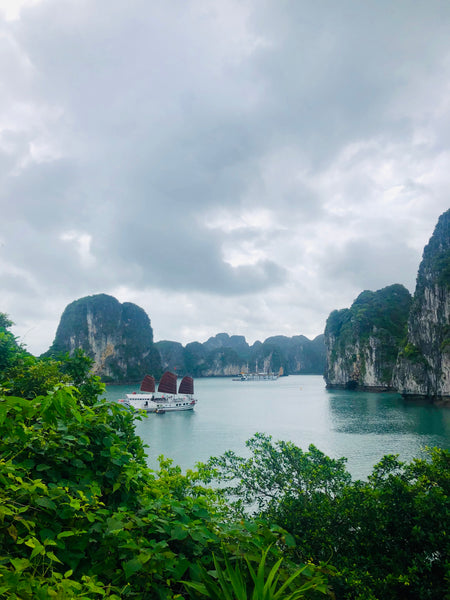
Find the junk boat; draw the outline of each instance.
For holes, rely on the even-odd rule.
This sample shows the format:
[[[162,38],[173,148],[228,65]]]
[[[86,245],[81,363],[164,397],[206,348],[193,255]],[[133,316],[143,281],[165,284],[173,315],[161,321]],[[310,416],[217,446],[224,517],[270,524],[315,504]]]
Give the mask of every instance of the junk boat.
[[[150,413],[164,414],[165,412],[178,411],[193,410],[197,401],[193,396],[194,391],[193,378],[189,376],[182,377],[177,394],[177,376],[173,373],[165,371],[159,383],[157,392],[155,392],[155,380],[153,376],[146,375],[141,384],[139,392],[126,394],[126,398],[120,401],[136,410],[143,410]]]
[[[246,382],[247,381],[271,381],[276,380],[280,377],[284,375],[283,367],[280,368],[278,373],[274,373],[270,371],[264,372],[258,372],[258,365],[256,362],[256,372],[250,373],[241,372],[239,377],[233,378],[232,381]]]

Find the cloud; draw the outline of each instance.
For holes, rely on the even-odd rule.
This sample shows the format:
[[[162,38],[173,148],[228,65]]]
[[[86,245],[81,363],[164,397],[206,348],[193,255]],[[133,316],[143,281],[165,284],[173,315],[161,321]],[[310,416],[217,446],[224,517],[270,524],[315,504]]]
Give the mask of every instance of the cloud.
[[[0,5],[6,16],[0,24],[0,204],[2,212],[0,267],[1,309],[9,313],[36,353],[49,348],[63,307],[78,297],[103,291],[140,304],[152,319],[156,339],[169,338],[184,342],[225,331],[261,339],[277,333],[315,335],[322,331],[329,311],[350,304],[360,291],[398,282],[412,289],[422,251],[440,214],[448,208],[449,158],[450,5],[435,0],[424,5],[354,2],[286,3],[222,0],[209,5],[200,0],[173,3],[136,0],[126,5],[118,0],[44,0]]]

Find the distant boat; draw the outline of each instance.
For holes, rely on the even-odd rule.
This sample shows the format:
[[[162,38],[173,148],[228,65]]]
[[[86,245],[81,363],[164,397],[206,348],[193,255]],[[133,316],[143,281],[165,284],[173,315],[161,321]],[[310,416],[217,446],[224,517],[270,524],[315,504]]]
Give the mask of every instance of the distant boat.
[[[126,394],[126,398],[119,401],[137,410],[143,410],[150,413],[164,414],[165,412],[178,411],[193,410],[197,401],[193,396],[194,391],[193,378],[189,376],[182,377],[177,394],[177,376],[170,372],[165,372],[162,377],[159,383],[157,392],[155,392],[155,380],[153,376],[146,375],[141,384],[139,392]]]
[[[239,377],[233,378],[232,381],[238,381],[242,382],[249,381],[272,381],[277,379],[284,374],[284,370],[281,366],[278,373],[268,372],[258,372],[258,370],[253,373],[246,373],[242,372]],[[257,364],[256,367],[257,370]]]

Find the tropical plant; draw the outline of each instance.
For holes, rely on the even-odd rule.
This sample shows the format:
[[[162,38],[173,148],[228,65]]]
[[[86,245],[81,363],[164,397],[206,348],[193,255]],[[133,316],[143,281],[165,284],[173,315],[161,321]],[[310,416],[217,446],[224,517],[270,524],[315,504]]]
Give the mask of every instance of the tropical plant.
[[[299,600],[306,597],[306,593],[315,590],[324,594],[328,594],[328,589],[322,577],[318,576],[314,566],[306,564],[299,568],[292,574],[287,573],[282,569],[283,558],[279,558],[277,562],[269,569],[266,563],[270,546],[263,552],[256,570],[247,557],[239,561],[233,566],[225,553],[223,559],[224,567],[216,556],[213,556],[215,570],[209,573],[205,568],[201,569],[201,582],[189,581],[183,581],[193,599],[205,596],[210,600]]]
[[[414,460],[408,465],[393,456],[385,456],[374,468],[367,481],[352,481],[344,466],[345,459],[329,459],[312,445],[306,453],[289,442],[272,442],[270,436],[258,434],[246,443],[252,454],[245,459],[227,451],[222,457],[210,459],[205,471],[213,474],[220,485],[219,490],[233,507],[237,514],[259,518],[268,523],[280,525],[296,542],[285,549],[296,562],[311,560],[315,563],[327,560],[337,569],[331,581],[337,597],[346,598],[396,600],[441,600],[448,597],[450,543],[448,533],[450,526],[450,452],[442,449],[429,449],[426,458]]]

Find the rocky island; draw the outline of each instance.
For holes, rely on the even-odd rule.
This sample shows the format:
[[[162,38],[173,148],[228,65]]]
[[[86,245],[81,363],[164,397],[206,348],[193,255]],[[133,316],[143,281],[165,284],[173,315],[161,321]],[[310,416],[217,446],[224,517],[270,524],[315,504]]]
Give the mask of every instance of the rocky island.
[[[285,336],[275,336],[267,338],[264,342],[257,341],[250,346],[244,336],[221,333],[211,337],[205,343],[193,342],[188,344],[184,347],[177,342],[167,341],[156,342],[155,346],[159,350],[163,369],[175,370],[179,373],[189,373],[196,377],[203,376],[231,376],[241,373],[258,371],[278,373],[281,366],[285,374],[323,374],[325,365],[325,356],[324,335],[319,335],[313,341],[302,335],[289,337]]]
[[[152,373],[157,377],[162,373],[160,356],[153,342],[153,332],[148,315],[143,309],[132,303],[126,302],[122,304],[114,297],[104,294],[98,294],[79,299],[68,305],[62,314],[53,344],[44,355],[53,356],[63,353],[71,354],[79,347],[94,361],[93,373],[100,376],[104,382],[131,382],[140,381],[146,373]]]
[[[397,391],[409,399],[424,399],[436,403],[450,404],[450,209],[440,217],[433,234],[423,253],[422,261],[419,268],[415,292],[413,298],[403,286],[395,284],[374,292],[363,291],[349,309],[334,310],[328,317],[325,332],[326,360],[325,380],[328,388],[342,388],[369,391]]]
[[[437,403],[450,403],[450,326],[449,322],[450,312],[450,209],[440,217],[434,233],[424,251],[417,278],[416,288],[408,322],[407,343],[399,354],[395,370],[394,385],[404,396],[412,399],[426,397]]]
[[[325,343],[327,350],[327,364],[325,374],[326,383],[328,388],[358,389],[364,391],[394,391],[393,375],[396,359],[406,335],[407,322],[411,301],[411,295],[402,285],[396,284],[374,292],[366,290],[360,294],[349,309],[336,310],[331,313],[327,320],[325,331]]]

